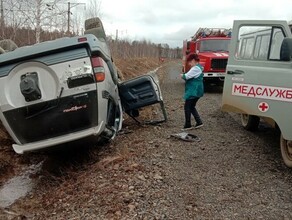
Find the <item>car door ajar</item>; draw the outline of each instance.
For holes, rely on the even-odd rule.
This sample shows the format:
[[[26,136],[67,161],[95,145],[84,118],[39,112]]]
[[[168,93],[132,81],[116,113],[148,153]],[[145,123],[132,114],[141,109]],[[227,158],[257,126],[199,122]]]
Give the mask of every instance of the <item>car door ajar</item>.
[[[132,116],[136,116],[135,112],[137,112],[140,108],[155,104],[160,103],[164,117],[164,120],[166,120],[166,115],[162,96],[160,87],[157,79],[153,76],[148,74],[148,75],[139,76],[139,77],[123,82],[119,84],[119,93],[123,107],[125,112]]]

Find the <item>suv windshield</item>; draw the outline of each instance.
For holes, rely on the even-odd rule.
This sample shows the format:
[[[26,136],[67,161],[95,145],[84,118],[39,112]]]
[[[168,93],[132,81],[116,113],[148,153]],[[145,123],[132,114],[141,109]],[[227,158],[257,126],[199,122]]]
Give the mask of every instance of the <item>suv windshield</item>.
[[[224,51],[228,52],[229,50],[229,46],[230,40],[220,40],[216,39],[212,40],[211,39],[207,40],[202,40],[200,43],[200,52],[205,52],[210,51],[215,52],[220,51]]]

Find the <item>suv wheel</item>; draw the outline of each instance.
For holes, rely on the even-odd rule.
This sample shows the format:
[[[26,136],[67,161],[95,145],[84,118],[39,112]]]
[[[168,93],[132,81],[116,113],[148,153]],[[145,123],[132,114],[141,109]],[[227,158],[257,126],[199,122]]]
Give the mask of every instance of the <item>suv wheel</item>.
[[[108,142],[113,139],[116,135],[119,129],[120,123],[122,119],[121,116],[121,114],[119,106],[114,103],[113,101],[109,100],[108,105],[108,110],[107,119],[106,128],[102,135],[101,136],[100,141],[103,142]]]
[[[241,114],[241,121],[242,125],[244,128],[245,129],[249,131],[253,131],[257,130],[259,125],[260,119],[258,116],[251,115],[245,114]]]

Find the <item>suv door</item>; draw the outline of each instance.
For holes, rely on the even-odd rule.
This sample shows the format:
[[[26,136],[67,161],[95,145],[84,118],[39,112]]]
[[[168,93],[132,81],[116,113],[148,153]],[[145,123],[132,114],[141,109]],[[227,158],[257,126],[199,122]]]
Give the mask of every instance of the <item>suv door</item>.
[[[140,108],[158,103],[160,103],[164,117],[164,120],[166,120],[166,115],[162,96],[161,91],[158,80],[155,76],[149,75],[145,75],[123,82],[119,84],[119,93],[124,111],[131,116],[137,116],[138,112]]]

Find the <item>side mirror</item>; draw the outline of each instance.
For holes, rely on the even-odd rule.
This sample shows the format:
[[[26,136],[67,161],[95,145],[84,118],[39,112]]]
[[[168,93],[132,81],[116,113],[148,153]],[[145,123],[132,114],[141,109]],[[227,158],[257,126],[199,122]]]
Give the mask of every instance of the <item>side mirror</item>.
[[[292,38],[284,38],[281,46],[280,55],[280,60],[283,61],[290,61],[292,56]]]

